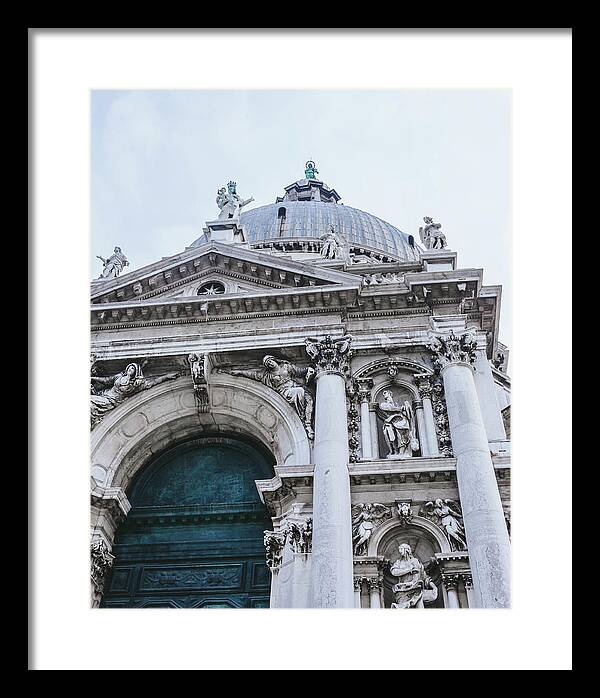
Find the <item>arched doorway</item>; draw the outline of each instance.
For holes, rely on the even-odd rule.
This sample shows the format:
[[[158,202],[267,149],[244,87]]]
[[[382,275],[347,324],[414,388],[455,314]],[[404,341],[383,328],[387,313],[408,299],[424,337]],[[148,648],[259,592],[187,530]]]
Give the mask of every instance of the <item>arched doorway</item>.
[[[115,560],[102,603],[102,607],[159,607],[182,608],[217,607],[269,607],[270,574],[265,562],[263,531],[271,528],[272,523],[256,489],[254,480],[273,478],[273,458],[260,445],[237,436],[214,436],[194,439],[168,449],[152,460],[133,478],[126,492],[132,509],[116,534],[112,550]]]

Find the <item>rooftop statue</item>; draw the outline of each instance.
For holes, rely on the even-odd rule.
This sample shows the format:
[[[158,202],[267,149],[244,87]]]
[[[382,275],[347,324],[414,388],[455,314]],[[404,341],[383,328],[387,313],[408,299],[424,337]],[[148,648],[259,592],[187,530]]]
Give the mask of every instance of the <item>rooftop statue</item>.
[[[334,259],[339,256],[342,244],[332,225],[328,232],[320,238],[323,242],[320,254],[327,259]]]
[[[120,274],[124,267],[130,265],[126,257],[121,251],[121,247],[115,247],[113,255],[106,259],[98,255],[96,256],[103,262],[104,268],[99,278],[115,278]]]
[[[447,246],[446,237],[441,231],[441,223],[434,223],[432,218],[428,217],[424,217],[425,227],[419,227],[419,234],[422,244],[428,249],[443,249]]]
[[[217,193],[216,202],[220,209],[218,220],[239,219],[242,208],[254,200],[252,197],[244,201],[236,192],[236,182],[230,181],[227,186],[227,188],[223,187],[219,189]]]
[[[314,161],[310,160],[306,162],[305,171],[305,179],[316,179],[316,174],[318,174],[318,170],[316,169],[316,165]]]

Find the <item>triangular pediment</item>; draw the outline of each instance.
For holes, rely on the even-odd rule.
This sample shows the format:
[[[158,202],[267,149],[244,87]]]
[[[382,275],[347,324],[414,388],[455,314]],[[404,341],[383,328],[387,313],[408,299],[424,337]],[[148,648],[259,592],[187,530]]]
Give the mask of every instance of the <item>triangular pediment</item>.
[[[255,251],[247,247],[224,244],[212,241],[200,246],[189,248],[178,254],[114,279],[97,280],[92,283],[91,296],[92,304],[113,303],[173,298],[184,298],[217,291],[224,295],[265,293],[332,285],[360,285],[362,277],[347,272],[321,267],[315,264],[295,261],[279,255]]]

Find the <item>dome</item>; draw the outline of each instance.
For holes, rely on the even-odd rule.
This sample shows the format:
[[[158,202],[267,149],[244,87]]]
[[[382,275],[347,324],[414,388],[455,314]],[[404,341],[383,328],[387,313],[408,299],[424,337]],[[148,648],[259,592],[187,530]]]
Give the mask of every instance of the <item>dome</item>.
[[[419,249],[415,246],[413,236],[404,233],[394,226],[369,213],[339,203],[340,195],[321,180],[310,178],[297,181],[285,187],[285,195],[276,199],[275,203],[243,211],[240,215],[240,224],[244,227],[249,243],[273,240],[306,238],[318,239],[333,229],[344,237],[350,245],[369,248],[397,257],[404,261],[419,261]],[[203,237],[195,241],[192,246],[201,244],[207,239]]]
[[[241,212],[240,222],[245,228],[249,243],[280,238],[319,238],[330,230],[331,225],[339,233],[345,237],[349,244],[368,247],[397,256],[406,261],[418,261],[418,249],[409,243],[409,236],[390,224],[373,215],[349,206],[319,201],[281,201]]]

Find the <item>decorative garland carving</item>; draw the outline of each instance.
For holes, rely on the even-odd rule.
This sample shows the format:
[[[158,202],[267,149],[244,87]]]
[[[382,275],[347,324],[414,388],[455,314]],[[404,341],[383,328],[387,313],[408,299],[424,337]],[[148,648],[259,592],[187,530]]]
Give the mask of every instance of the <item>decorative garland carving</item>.
[[[114,557],[103,539],[97,539],[92,541],[90,550],[91,558],[91,576],[93,605],[96,607],[100,604],[104,591],[106,577],[114,562]]]
[[[190,366],[190,371],[193,384],[194,393],[197,407],[199,413],[206,413],[210,411],[210,407],[208,389],[208,383],[207,358],[205,354],[191,353],[188,357],[188,362]]]
[[[443,381],[438,378],[433,381],[431,388],[431,397],[440,454],[445,457],[453,457],[452,442],[449,428],[449,424],[445,399]]]

